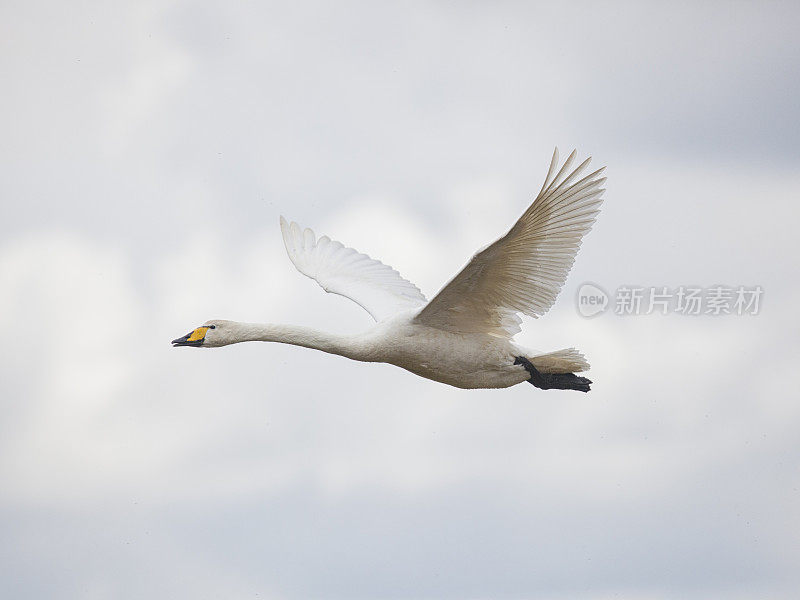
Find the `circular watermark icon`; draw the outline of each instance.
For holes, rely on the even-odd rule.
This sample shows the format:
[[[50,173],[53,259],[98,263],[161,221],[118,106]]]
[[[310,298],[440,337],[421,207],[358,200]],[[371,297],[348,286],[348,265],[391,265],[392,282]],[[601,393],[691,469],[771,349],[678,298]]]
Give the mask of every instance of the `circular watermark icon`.
[[[589,318],[601,314],[607,310],[610,302],[608,293],[599,286],[588,282],[581,285],[578,290],[576,299],[578,312],[581,316]]]

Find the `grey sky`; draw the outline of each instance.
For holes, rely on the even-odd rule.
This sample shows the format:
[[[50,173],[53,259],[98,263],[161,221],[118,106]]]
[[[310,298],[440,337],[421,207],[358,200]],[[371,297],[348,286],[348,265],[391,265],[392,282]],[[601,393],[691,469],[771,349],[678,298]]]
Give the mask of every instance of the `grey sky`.
[[[7,342],[0,347],[0,594],[20,598],[313,598],[794,598],[800,586],[798,403],[792,381],[797,361],[797,246],[799,12],[793,3],[615,4],[446,3],[358,4],[7,2],[0,7],[0,177],[5,217],[0,222],[0,306]],[[203,352],[174,350],[167,342],[209,318],[288,322],[347,332],[369,327],[369,315],[293,271],[279,238],[280,213],[393,265],[431,297],[473,252],[509,227],[540,187],[554,144],[609,166],[607,200],[554,309],[538,322],[526,318],[520,343],[544,350],[576,345],[592,363],[590,395],[544,393],[526,385],[505,390],[464,392],[420,379],[390,366],[361,364],[299,348],[250,344]],[[573,297],[584,280],[605,286],[763,285],[763,313],[754,317],[578,317]]]

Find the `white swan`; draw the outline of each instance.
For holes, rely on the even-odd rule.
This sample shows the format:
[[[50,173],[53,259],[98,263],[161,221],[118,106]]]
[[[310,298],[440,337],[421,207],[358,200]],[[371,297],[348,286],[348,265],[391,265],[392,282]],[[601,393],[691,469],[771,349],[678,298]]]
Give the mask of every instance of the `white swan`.
[[[603,168],[578,179],[591,160],[587,159],[570,173],[576,152],[572,152],[559,170],[557,148],[539,195],[508,233],[480,252],[428,303],[420,290],[392,268],[324,236],[317,239],[313,232],[281,218],[280,223],[288,255],[300,273],[316,280],[325,291],[340,294],[360,304],[378,323],[362,335],[336,335],[296,326],[212,320],[172,342],[175,346],[217,347],[245,341],[279,342],[312,348],[358,360],[393,364],[423,377],[461,388],[505,388],[528,380],[538,388],[589,391],[590,380],[573,374],[590,368],[583,356],[573,348],[543,354],[524,349],[511,342],[521,323],[518,312],[538,318],[551,308],[571,267],[584,235],[589,231],[599,211],[605,178],[599,177]]]

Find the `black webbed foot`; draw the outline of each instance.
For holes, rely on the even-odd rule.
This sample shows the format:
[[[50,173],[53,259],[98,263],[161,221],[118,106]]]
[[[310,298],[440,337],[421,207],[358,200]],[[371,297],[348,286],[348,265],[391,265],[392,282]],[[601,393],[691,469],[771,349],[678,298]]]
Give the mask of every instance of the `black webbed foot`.
[[[590,391],[590,384],[593,382],[587,378],[578,376],[573,373],[541,373],[526,357],[515,357],[514,365],[522,365],[531,375],[529,382],[536,387],[544,390],[551,389],[565,389],[586,392]]]

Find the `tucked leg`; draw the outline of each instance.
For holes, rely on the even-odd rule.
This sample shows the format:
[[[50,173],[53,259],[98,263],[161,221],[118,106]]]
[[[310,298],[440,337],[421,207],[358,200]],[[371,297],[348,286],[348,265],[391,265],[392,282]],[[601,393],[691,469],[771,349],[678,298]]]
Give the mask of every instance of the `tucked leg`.
[[[544,390],[551,389],[565,389],[586,392],[590,391],[591,380],[587,378],[577,376],[573,373],[541,373],[526,357],[515,357],[514,365],[522,365],[531,375],[529,382],[536,387]]]

